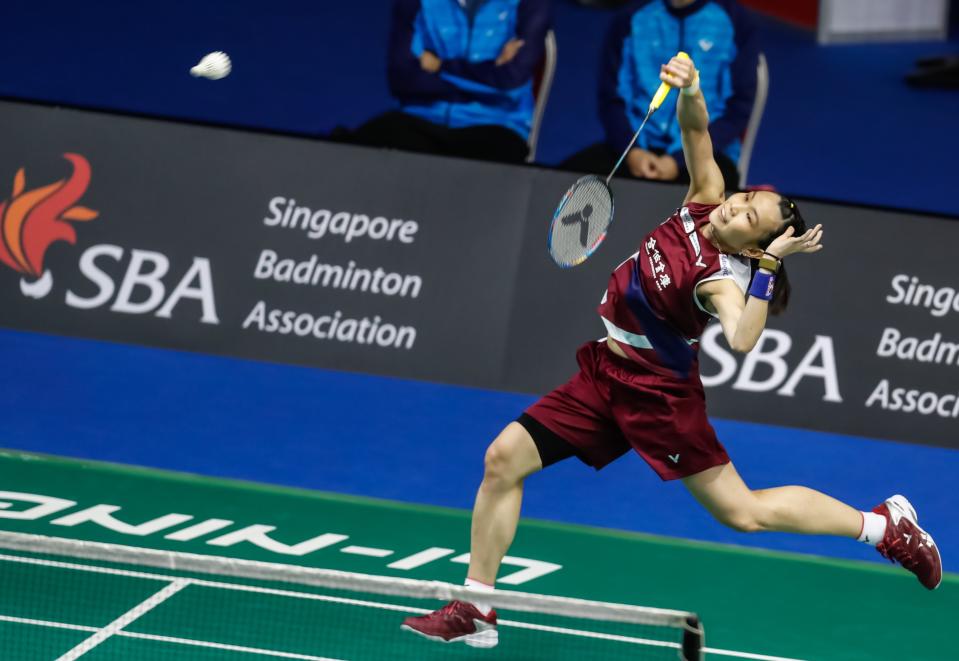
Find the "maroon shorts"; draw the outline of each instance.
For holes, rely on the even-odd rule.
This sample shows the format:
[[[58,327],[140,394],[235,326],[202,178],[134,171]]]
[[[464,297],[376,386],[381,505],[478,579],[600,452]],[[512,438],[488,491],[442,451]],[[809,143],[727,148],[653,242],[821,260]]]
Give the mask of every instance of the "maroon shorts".
[[[526,414],[571,446],[580,459],[598,470],[633,448],[663,480],[682,478],[730,461],[707,418],[704,391],[698,375],[694,373],[687,381],[648,372],[635,362],[613,354],[604,341],[586,343],[576,352],[580,370],[570,381],[546,395],[526,410]]]

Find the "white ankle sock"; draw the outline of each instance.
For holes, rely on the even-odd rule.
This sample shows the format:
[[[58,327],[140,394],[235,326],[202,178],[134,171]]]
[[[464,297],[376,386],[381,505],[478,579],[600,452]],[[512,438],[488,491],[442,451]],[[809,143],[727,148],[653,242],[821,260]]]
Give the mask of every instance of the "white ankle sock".
[[[857,540],[874,546],[881,542],[885,533],[887,523],[887,519],[882,515],[871,512],[861,512],[863,519],[863,525],[862,530]]]
[[[481,594],[492,592],[494,588],[492,586],[470,578],[466,578],[465,585],[470,591],[477,593],[475,598],[472,598],[468,601],[474,606],[485,616],[492,610],[492,606],[488,603],[483,601]]]

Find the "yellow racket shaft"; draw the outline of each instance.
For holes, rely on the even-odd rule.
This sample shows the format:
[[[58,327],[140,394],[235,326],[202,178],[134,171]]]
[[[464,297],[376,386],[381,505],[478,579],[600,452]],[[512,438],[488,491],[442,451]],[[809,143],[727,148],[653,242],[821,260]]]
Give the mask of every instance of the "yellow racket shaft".
[[[665,82],[662,82],[654,96],[650,104],[649,111],[651,113],[659,108],[673,87]],[[678,52],[676,56],[677,58],[690,59],[688,54],[684,52]]]
[[[655,110],[657,110],[673,87],[663,82],[655,94],[644,119],[624,151],[605,180],[608,187],[612,178],[637,140],[640,133]],[[676,57],[690,59],[687,53],[683,52],[679,52]]]

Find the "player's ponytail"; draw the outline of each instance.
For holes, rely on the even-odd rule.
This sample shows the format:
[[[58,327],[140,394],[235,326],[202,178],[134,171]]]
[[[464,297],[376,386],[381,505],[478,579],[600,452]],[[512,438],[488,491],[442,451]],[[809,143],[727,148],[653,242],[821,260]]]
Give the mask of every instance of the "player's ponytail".
[[[779,206],[784,222],[779,231],[771,235],[758,244],[761,249],[767,248],[773,240],[785,232],[788,227],[794,227],[794,236],[798,236],[806,232],[806,224],[797,206],[793,200],[781,195]],[[781,261],[775,280],[773,294],[769,304],[769,313],[775,315],[781,314],[787,307],[790,297],[791,289],[784,261]],[[758,260],[751,260],[753,275],[758,268]]]

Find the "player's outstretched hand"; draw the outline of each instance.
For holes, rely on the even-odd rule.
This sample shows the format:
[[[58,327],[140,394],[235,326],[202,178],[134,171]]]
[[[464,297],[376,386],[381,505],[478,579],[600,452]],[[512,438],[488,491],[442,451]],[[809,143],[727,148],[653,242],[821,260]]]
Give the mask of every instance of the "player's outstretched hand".
[[[688,58],[674,57],[669,62],[661,67],[660,80],[676,88],[685,88],[691,86],[698,75],[694,64],[692,60]]]
[[[821,242],[823,234],[823,228],[820,224],[798,236],[794,236],[795,232],[791,225],[784,233],[775,239],[765,250],[769,253],[781,258],[794,254],[805,253],[816,253],[824,247]]]

